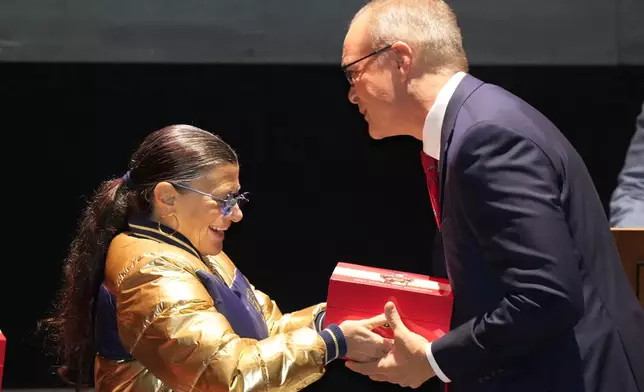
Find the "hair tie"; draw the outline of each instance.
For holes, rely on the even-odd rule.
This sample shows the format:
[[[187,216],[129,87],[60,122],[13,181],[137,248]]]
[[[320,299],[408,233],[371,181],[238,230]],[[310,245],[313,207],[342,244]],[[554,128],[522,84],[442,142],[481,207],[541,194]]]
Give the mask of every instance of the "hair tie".
[[[131,170],[128,170],[122,177],[122,179],[123,183],[127,189],[134,189],[135,187],[135,185],[131,178]]]

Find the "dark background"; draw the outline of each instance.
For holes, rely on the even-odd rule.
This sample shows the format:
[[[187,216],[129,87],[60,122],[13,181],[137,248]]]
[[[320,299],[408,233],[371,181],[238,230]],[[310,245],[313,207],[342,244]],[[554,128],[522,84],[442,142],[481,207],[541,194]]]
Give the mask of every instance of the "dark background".
[[[432,241],[435,227],[419,156],[420,142],[405,137],[371,141],[359,112],[346,100],[347,86],[340,69],[332,66],[292,65],[32,64],[0,64],[0,86],[9,106],[3,110],[5,171],[6,227],[12,233],[4,247],[0,325],[8,340],[4,387],[42,387],[60,385],[53,373],[53,358],[47,356],[34,327],[50,307],[60,280],[60,269],[84,202],[101,181],[124,174],[129,155],[148,132],[172,123],[191,123],[220,135],[238,151],[241,162],[241,183],[252,197],[243,221],[228,231],[224,248],[253,284],[273,297],[285,313],[324,300],[328,281],[336,262],[343,261],[430,274]],[[640,67],[569,67],[473,66],[470,73],[488,82],[499,84],[536,106],[556,123],[583,156],[606,208],[644,97],[644,69]],[[396,390],[393,385],[374,383],[347,370],[339,362],[332,365],[323,380],[311,386],[309,390]]]
[[[106,1],[60,0],[0,0],[0,61],[115,62],[266,64],[339,64],[341,47],[348,22],[366,0],[281,0],[277,2],[256,0],[114,0]],[[644,2],[640,0],[447,0],[458,16],[469,58],[474,65],[644,65]]]
[[[227,232],[225,250],[253,284],[273,297],[285,313],[325,300],[328,280],[338,260],[431,275],[432,245],[436,230],[419,156],[421,142],[402,137],[376,141],[369,138],[364,120],[347,99],[348,86],[338,66],[346,26],[363,0],[329,0],[322,2],[283,0],[278,2],[230,0],[114,0],[107,2],[68,0],[0,0],[0,117],[3,140],[3,225],[11,234],[4,236],[0,274],[0,328],[8,338],[4,388],[63,386],[54,374],[54,361],[36,330],[37,321],[47,315],[59,287],[61,267],[84,203],[101,181],[124,174],[130,154],[149,132],[173,123],[190,123],[220,135],[240,153],[242,187],[252,193],[243,221]],[[538,2],[510,0],[453,0],[474,76],[506,88],[535,106],[556,123],[584,158],[606,209],[644,98],[644,3],[640,0],[545,0]],[[342,361],[335,361],[324,378],[306,390],[398,390],[394,385],[374,383],[343,368]],[[430,382],[422,390],[433,390],[436,385]]]

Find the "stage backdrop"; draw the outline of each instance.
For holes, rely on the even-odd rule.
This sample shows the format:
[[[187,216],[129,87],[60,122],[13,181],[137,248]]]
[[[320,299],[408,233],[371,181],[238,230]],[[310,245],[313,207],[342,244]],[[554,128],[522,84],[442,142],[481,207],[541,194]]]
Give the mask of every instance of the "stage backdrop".
[[[35,332],[37,321],[46,315],[59,285],[61,268],[83,204],[100,182],[124,174],[130,153],[149,132],[173,123],[190,123],[220,135],[238,151],[241,162],[241,184],[251,195],[243,221],[228,230],[224,248],[254,285],[271,295],[286,313],[325,300],[328,279],[337,261],[344,261],[429,274],[435,226],[419,156],[420,142],[403,137],[379,141],[369,139],[363,118],[347,99],[347,85],[341,71],[335,66],[104,64],[0,64],[0,87],[5,101],[2,112],[4,159],[4,225],[11,233],[3,244],[0,327],[8,338],[4,387],[44,387],[57,385],[50,358]],[[471,74],[506,88],[535,105],[558,125],[584,158],[605,207],[614,187],[644,94],[642,67],[483,67],[472,68]],[[340,361],[310,391],[396,391],[393,385],[373,383],[346,370]]]
[[[362,4],[363,0],[336,0],[314,1],[292,0],[269,1],[255,0],[136,0],[85,1],[81,0],[1,0],[0,5],[0,61],[63,61],[210,63],[274,63],[335,64],[339,62],[342,42],[349,21]],[[644,64],[644,0],[540,0],[448,0],[459,18],[465,39],[465,45],[473,64],[486,65],[546,64],[551,65],[593,65]]]

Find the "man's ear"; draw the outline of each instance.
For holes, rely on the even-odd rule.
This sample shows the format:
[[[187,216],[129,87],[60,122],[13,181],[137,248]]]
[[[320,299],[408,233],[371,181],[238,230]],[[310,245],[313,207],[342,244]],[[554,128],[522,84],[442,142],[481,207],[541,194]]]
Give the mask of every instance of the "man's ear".
[[[411,72],[412,61],[414,53],[411,47],[407,44],[403,42],[398,41],[392,45],[392,54],[394,55],[398,70],[403,74],[405,79]]]

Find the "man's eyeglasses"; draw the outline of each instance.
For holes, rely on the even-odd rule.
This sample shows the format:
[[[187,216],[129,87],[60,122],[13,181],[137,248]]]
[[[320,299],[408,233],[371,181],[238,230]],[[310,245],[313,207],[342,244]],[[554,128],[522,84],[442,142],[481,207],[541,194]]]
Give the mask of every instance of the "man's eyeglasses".
[[[248,198],[249,192],[237,193],[239,192],[232,193],[222,199],[215,196],[211,194],[201,191],[182,185],[176,183],[172,183],[174,186],[206,196],[217,202],[220,207],[220,212],[225,216],[229,216],[236,204],[240,208],[250,200]]]
[[[373,52],[354,61],[348,64],[340,66],[343,72],[344,72],[345,76],[351,86],[353,83],[354,71],[347,69],[350,67],[372,56],[382,53],[391,48],[394,44],[390,44],[386,46]]]

